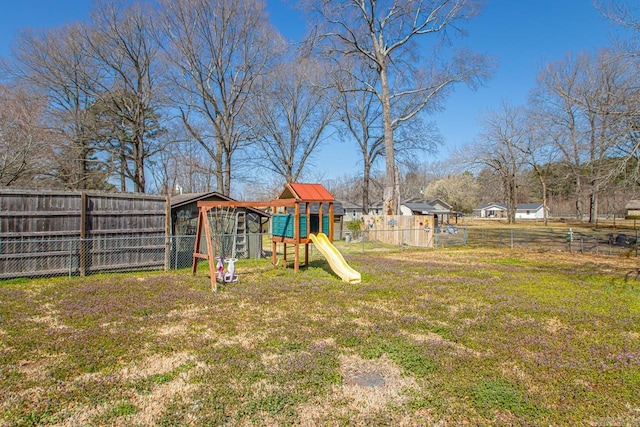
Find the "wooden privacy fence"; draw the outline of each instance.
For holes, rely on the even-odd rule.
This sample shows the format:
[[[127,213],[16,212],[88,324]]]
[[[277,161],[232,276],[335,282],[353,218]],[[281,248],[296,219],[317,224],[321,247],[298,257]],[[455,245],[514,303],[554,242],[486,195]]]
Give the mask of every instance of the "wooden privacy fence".
[[[399,215],[391,216],[387,215],[383,216],[365,215],[363,218],[363,226],[367,233],[369,239],[392,245],[404,245],[416,247],[433,247],[434,226],[435,222],[433,216],[419,215],[421,216],[405,216]]]
[[[170,205],[165,197],[140,194],[17,190],[1,190],[0,195],[0,278],[55,275],[70,273],[82,275],[95,272],[116,270],[166,267],[169,261]]]

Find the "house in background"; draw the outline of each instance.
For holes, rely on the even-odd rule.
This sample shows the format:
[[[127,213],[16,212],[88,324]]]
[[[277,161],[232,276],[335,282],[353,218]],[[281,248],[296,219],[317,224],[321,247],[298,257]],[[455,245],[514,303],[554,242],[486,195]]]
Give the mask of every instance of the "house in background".
[[[474,216],[481,218],[507,218],[507,211],[506,204],[501,202],[493,202],[481,205],[474,209]],[[515,219],[544,219],[544,211],[542,203],[524,203],[516,205]],[[547,215],[549,211],[547,207]]]
[[[640,200],[635,199],[637,200],[629,200],[625,205],[625,218],[628,219],[633,219],[635,220],[640,219]]]
[[[363,210],[362,206],[346,201],[340,201],[336,200],[334,203],[335,207],[338,203],[341,205],[343,212],[343,220],[345,223],[354,220],[359,220],[363,214]]]
[[[452,218],[456,220],[462,214],[451,210],[452,206],[441,199],[436,198],[427,200],[418,198],[412,198],[401,203],[400,209],[401,215],[426,215],[433,216],[435,220],[435,227],[438,227],[439,224],[450,223]]]
[[[378,216],[383,215],[383,202],[384,201],[380,200],[370,204],[368,212],[369,215],[373,215]]]
[[[516,208],[515,219],[544,219],[544,209],[542,203],[524,203],[522,204],[518,204]],[[547,207],[547,218],[549,211]]]
[[[400,205],[400,214],[405,216],[418,215],[431,215],[436,208],[427,202],[423,199],[417,198],[413,198],[403,201]]]
[[[474,209],[473,213],[475,217],[484,218],[507,218],[507,213],[506,204],[499,202],[492,202],[490,203],[483,204]]]
[[[452,210],[452,206],[445,201],[439,198],[424,199],[420,198],[412,198],[404,201],[400,204],[400,215],[406,216],[423,215],[433,215],[436,221],[436,228],[438,223],[449,223],[453,220],[457,221],[457,218],[464,214]],[[369,211],[369,215],[383,215],[383,205],[382,201],[378,201],[370,206]]]

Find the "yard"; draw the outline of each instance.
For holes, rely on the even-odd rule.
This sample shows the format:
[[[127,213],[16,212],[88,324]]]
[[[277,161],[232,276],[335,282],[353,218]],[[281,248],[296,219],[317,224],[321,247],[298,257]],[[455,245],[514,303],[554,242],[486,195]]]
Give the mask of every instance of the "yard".
[[[360,285],[346,285],[333,275],[320,258],[299,273],[274,267],[266,260],[238,262],[240,282],[221,286],[219,293],[211,293],[204,267],[193,277],[188,271],[99,275],[86,277],[0,282],[0,424],[15,425],[371,425],[636,425],[640,423],[640,287],[636,259],[578,254],[489,249],[448,249],[360,254],[344,249],[346,259],[364,278]]]

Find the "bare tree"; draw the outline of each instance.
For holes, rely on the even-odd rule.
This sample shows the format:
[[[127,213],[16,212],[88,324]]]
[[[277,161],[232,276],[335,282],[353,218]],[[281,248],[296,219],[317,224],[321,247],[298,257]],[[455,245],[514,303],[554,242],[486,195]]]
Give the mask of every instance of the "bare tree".
[[[316,150],[330,135],[330,125],[334,120],[336,111],[334,99],[327,73],[321,62],[304,54],[300,54],[283,61],[275,66],[265,78],[259,91],[260,95],[252,99],[251,106],[257,152],[255,156],[261,160],[256,166],[260,168],[264,168],[288,182],[297,181]]]
[[[364,212],[368,211],[370,200],[371,173],[375,164],[385,156],[384,136],[381,105],[375,93],[358,89],[359,83],[366,81],[375,86],[378,77],[374,70],[360,62],[356,62],[351,66],[341,64],[343,69],[347,67],[351,70],[349,76],[343,73],[336,78],[334,83],[339,92],[337,99],[338,117],[343,126],[343,131],[355,141],[358,147],[362,161],[362,204]],[[434,151],[437,144],[441,141],[437,129],[433,123],[424,122],[422,114],[417,114],[411,120],[395,122],[394,132],[394,140],[397,163],[406,164],[410,170],[415,163],[416,155],[422,152]],[[402,109],[408,105],[398,105],[402,98],[394,98],[392,108],[403,116]]]
[[[372,169],[377,161],[384,156],[384,142],[382,122],[382,110],[374,92],[358,90],[356,86],[358,81],[367,81],[376,82],[377,74],[363,63],[355,62],[351,67],[351,75],[358,75],[358,79],[353,79],[343,75],[336,79],[334,84],[339,92],[336,99],[337,115],[343,126],[341,130],[349,137],[355,141],[359,150],[362,161],[361,200],[363,211],[366,215],[370,202],[370,190]]]
[[[264,8],[264,2],[257,0],[161,0],[164,10],[164,34],[167,40],[167,58],[175,69],[172,82],[175,88],[176,101],[180,104],[182,120],[193,138],[198,141],[215,163],[217,190],[226,195],[230,195],[234,154],[248,143],[251,136],[251,129],[246,116],[247,103],[251,97],[256,95],[254,90],[258,79],[265,74],[281,44],[281,36],[269,23]]]
[[[158,58],[159,49],[158,40],[154,35],[153,23],[157,14],[152,7],[138,2],[128,5],[121,0],[100,0],[92,11],[92,26],[87,38],[90,49],[87,53],[94,57],[99,66],[104,70],[101,78],[93,89],[95,101],[93,111],[97,119],[96,133],[98,138],[104,140],[105,147],[119,168],[121,190],[126,192],[126,180],[132,180],[134,192],[145,192],[147,187],[145,173],[148,160],[164,148],[158,142],[157,133],[161,132],[159,78],[161,74]]]
[[[618,54],[603,50],[594,55],[582,53],[548,65],[539,75],[537,88],[534,92],[533,101],[538,128],[544,132],[547,140],[551,142],[570,172],[569,178],[574,182],[576,193],[576,213],[579,219],[583,214],[582,204],[587,199],[589,203],[589,222],[597,222],[598,212],[598,199],[603,190],[622,172],[616,165],[625,164],[629,158],[620,157],[620,147],[630,140],[629,135],[635,114],[633,105],[628,102],[635,98],[631,93],[636,92],[635,73],[620,60]]]
[[[579,89],[580,69],[572,58],[567,59],[546,65],[539,74],[537,80],[537,86],[532,93],[532,106],[539,115],[535,120],[541,130],[545,132],[546,138],[561,155],[561,159],[568,168],[569,175],[564,178],[572,181],[575,189],[575,212],[578,219],[582,219],[584,186],[581,171],[583,167],[584,157],[581,145],[583,141],[581,133],[579,107],[577,102]]]
[[[545,227],[548,223],[548,182],[552,174],[552,169],[558,157],[556,148],[551,144],[547,138],[546,130],[542,128],[543,124],[535,121],[539,116],[529,110],[524,113],[526,122],[521,125],[526,128],[525,134],[521,141],[523,145],[517,145],[515,148],[523,154],[524,163],[532,169],[541,187],[541,194],[543,209],[543,219]]]
[[[51,156],[47,153],[51,140],[56,136],[44,128],[44,119],[43,114],[46,104],[40,99],[29,93],[25,88],[4,86],[0,84],[0,186],[13,186],[32,187],[37,186],[37,179],[39,172],[47,168],[46,161]]]
[[[595,5],[603,15],[620,28],[625,29],[629,31],[629,37],[621,37],[615,41],[616,49],[628,57],[640,58],[640,7],[637,2],[630,0],[594,0]]]
[[[57,134],[59,143],[52,152],[53,167],[47,173],[52,177],[52,185],[75,189],[107,189],[108,170],[105,163],[98,156],[99,152],[92,139],[93,125],[90,116],[89,109],[95,99],[93,95],[98,80],[102,77],[98,66],[92,57],[87,54],[89,47],[86,37],[86,28],[79,23],[40,32],[24,31],[17,37],[12,50],[14,59],[12,73],[14,77],[40,91],[47,97],[48,126]]]
[[[378,81],[360,81],[359,90],[373,92],[380,103],[384,136],[386,173],[384,195],[385,213],[396,214],[399,208],[399,184],[397,180],[396,154],[394,132],[398,123],[409,120],[427,108],[436,108],[439,98],[445,96],[452,85],[459,82],[465,82],[473,86],[486,78],[489,67],[486,58],[464,52],[458,52],[448,55],[441,51],[445,44],[438,44],[431,56],[423,60],[418,43],[426,35],[444,34],[447,29],[457,29],[455,23],[471,17],[478,11],[474,3],[468,0],[430,0],[408,1],[349,0],[335,1],[309,1],[313,10],[321,17],[323,26],[319,31],[330,44],[329,52],[340,56],[351,57],[371,67],[376,73]],[[392,108],[394,98],[399,105],[405,105],[401,111]],[[350,69],[342,69],[343,74],[351,75]]]
[[[629,30],[614,41],[618,55],[617,61],[624,63],[623,67],[630,69],[629,74],[637,76],[640,71],[640,8],[636,2],[619,0],[593,0],[597,8],[619,28]],[[620,128],[619,143],[617,147],[617,155],[626,161],[619,164],[619,172],[624,175],[627,180],[634,185],[640,184],[640,90],[636,84],[627,85],[625,96],[620,102],[624,104],[625,108],[624,114],[621,118],[622,124]]]
[[[469,165],[478,169],[487,168],[497,175],[502,188],[507,210],[508,219],[510,223],[515,223],[515,214],[518,198],[518,177],[524,162],[524,156],[520,147],[525,146],[528,136],[523,108],[514,107],[503,101],[501,109],[497,111],[490,111],[481,118],[482,131],[478,137],[478,139],[468,152],[467,161]]]

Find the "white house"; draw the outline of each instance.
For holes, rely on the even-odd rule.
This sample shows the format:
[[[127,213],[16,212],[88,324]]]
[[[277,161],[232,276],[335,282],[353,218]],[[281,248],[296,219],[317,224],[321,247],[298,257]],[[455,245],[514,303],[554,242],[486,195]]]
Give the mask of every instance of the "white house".
[[[507,209],[505,204],[501,202],[493,202],[491,203],[483,204],[474,210],[474,216],[482,218],[507,218]],[[543,205],[540,203],[524,203],[516,205],[515,219],[544,219],[544,214]]]
[[[542,203],[526,203],[524,204],[518,204],[516,209],[515,218],[518,219],[544,219],[544,211]],[[548,207],[547,209],[547,217],[548,215]]]
[[[507,213],[506,204],[499,202],[492,202],[490,203],[483,204],[474,209],[474,216],[482,218],[507,218]]]
[[[625,205],[625,217],[628,219],[640,219],[640,200],[629,200]]]

